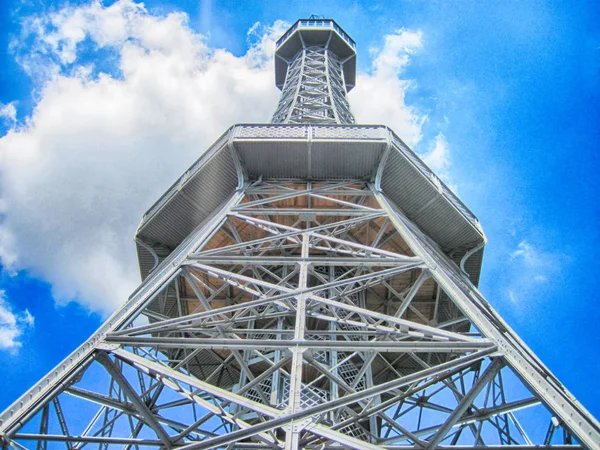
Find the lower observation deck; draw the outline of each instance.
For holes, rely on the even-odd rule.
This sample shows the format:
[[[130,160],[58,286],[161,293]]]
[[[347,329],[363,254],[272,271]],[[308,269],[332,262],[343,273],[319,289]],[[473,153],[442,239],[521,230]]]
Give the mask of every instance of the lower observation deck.
[[[214,227],[203,244],[181,264],[181,275],[172,289],[168,289],[144,311],[150,324],[138,333],[110,337],[109,341],[134,346],[158,345],[171,362],[194,352],[185,369],[200,380],[217,381],[216,368],[224,366],[218,374],[219,388],[234,389],[246,369],[256,375],[270,372],[269,361],[253,357],[245,365],[235,361],[235,352],[250,349],[274,356],[276,364],[290,364],[280,359],[282,350],[299,345],[310,345],[314,366],[305,368],[301,405],[309,407],[337,398],[339,386],[329,382],[322,372],[334,371],[345,384],[360,390],[412,374],[421,369],[424,361],[442,365],[459,354],[480,348],[470,340],[470,323],[439,286],[397,230],[377,196],[372,182],[362,180],[302,181],[289,179],[248,181],[225,211],[212,217]],[[288,404],[291,379],[285,374],[274,379],[267,377],[244,394],[254,401],[271,403],[282,409]],[[236,316],[233,321],[221,313],[214,323],[217,328],[202,334],[179,336],[183,324],[243,305],[253,305],[259,316]],[[295,341],[296,301],[299,288],[308,297],[305,334],[301,342]],[[376,428],[376,424],[352,427],[355,437],[369,439],[365,429]],[[357,351],[375,352],[380,356],[365,365]],[[399,334],[391,347],[387,339],[402,327],[416,327],[407,334]],[[165,320],[176,328],[178,333],[164,333]],[[243,338],[234,342],[227,335],[233,331]],[[391,319],[389,327],[370,324]],[[465,342],[451,342],[457,335]],[[370,315],[365,326],[362,314]]]
[[[367,181],[394,203],[426,234],[441,246],[443,250],[457,261],[466,253],[483,246],[485,237],[477,219],[443,182],[386,126],[344,126],[243,124],[233,126],[217,140],[149,210],[143,218],[136,235],[141,274],[143,279],[194,230],[212,217],[229,198],[249,181],[273,179],[295,182],[327,180],[354,180]],[[473,251],[465,266],[473,283],[478,283],[483,250]]]

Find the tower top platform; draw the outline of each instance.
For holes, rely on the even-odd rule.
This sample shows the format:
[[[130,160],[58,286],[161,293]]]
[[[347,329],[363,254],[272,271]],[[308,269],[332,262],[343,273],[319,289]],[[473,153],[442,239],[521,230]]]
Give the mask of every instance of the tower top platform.
[[[310,47],[321,46],[336,54],[343,64],[343,71],[345,87],[348,92],[355,86],[356,74],[356,44],[348,34],[332,19],[300,19],[294,23],[276,43],[275,71],[276,85],[281,91],[285,82],[288,64],[301,49]]]

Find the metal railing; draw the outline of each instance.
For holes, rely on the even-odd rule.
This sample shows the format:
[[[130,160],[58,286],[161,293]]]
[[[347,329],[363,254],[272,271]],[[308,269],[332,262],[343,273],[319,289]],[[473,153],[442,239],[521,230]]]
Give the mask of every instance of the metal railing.
[[[340,36],[351,48],[356,49],[356,44],[348,34],[332,19],[300,19],[276,42],[276,47],[278,47],[299,28],[330,28],[337,32]]]
[[[480,229],[480,225],[478,219],[445,183],[430,169],[425,164],[403,141],[390,130],[392,137],[392,141],[394,145],[421,173],[425,177],[431,180],[434,185],[439,189],[442,194],[464,217],[468,219],[470,223],[478,229]]]

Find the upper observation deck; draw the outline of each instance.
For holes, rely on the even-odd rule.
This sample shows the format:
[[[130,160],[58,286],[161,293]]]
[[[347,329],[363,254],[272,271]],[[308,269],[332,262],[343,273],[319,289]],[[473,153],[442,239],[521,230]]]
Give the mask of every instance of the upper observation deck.
[[[300,19],[291,26],[288,30],[276,43],[275,74],[276,84],[279,89],[283,89],[286,78],[288,64],[298,53],[302,49],[307,47],[318,46],[326,47],[340,58],[343,66],[343,74],[347,93],[355,86],[356,76],[356,45],[353,39],[332,19]]]
[[[345,94],[355,86],[356,72],[356,54],[354,41],[332,19],[300,19],[278,41],[275,56],[275,79],[277,87],[282,90],[280,101],[272,119],[272,123],[302,124],[303,123],[348,125],[356,123]]]

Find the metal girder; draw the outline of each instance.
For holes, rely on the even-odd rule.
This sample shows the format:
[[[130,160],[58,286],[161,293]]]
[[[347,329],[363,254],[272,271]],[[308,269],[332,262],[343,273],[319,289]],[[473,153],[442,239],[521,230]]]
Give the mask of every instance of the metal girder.
[[[115,356],[124,361],[135,366],[138,370],[147,370],[162,383],[166,385],[188,397],[192,398],[207,409],[217,415],[223,415],[225,420],[229,421],[238,426],[243,430],[247,430],[253,427],[234,415],[227,412],[218,403],[214,405],[192,392],[188,392],[184,393],[184,388],[176,382],[185,383],[210,395],[247,408],[258,413],[271,417],[275,414],[277,410],[250,400],[239,395],[198,380],[190,376],[177,371],[167,366],[161,365],[120,349],[114,349],[112,352]],[[263,434],[263,430],[258,430],[257,433],[251,433],[259,436],[264,440],[273,442],[268,435]]]
[[[558,381],[492,308],[471,282],[461,273],[459,268],[440,250],[430,243],[410,221],[379,192],[373,190],[381,206],[387,211],[395,227],[416,254],[423,258],[436,281],[440,284],[467,318],[471,321],[484,336],[495,342],[510,366],[524,380],[526,384],[563,422],[577,437],[580,441],[590,448],[598,448],[600,444],[600,425],[591,415]]]
[[[303,49],[288,63],[287,75],[278,107],[272,119],[271,123],[308,123],[331,124],[353,124],[355,121],[346,98],[346,88],[343,79],[343,63],[334,52],[322,46],[309,46],[303,45]]]
[[[162,443],[167,449],[171,449],[173,445],[169,436],[165,430],[156,419],[142,398],[138,395],[122,373],[120,369],[114,364],[106,354],[102,352],[98,352],[95,359],[103,365],[130,400],[142,419],[157,435]]]
[[[484,374],[479,377],[467,394],[462,397],[459,403],[449,416],[442,426],[437,430],[435,434],[427,443],[427,449],[435,449],[442,441],[446,436],[447,433],[454,427],[457,422],[471,406],[472,403],[486,385],[491,382],[502,367],[503,363],[500,359],[496,359],[492,363],[486,370]]]
[[[257,216],[272,215],[290,216],[298,215],[298,210],[293,208],[257,208],[259,209],[243,208],[241,207],[234,210],[235,211],[250,216],[259,215]],[[311,209],[311,214],[319,216],[363,216],[372,214],[373,210],[351,209],[336,209],[332,208],[324,209],[315,209]]]
[[[476,342],[400,342],[388,340],[363,342],[349,341],[321,341],[294,339],[290,340],[276,340],[278,341],[255,339],[249,339],[242,341],[238,339],[200,338],[185,337],[181,338],[162,338],[122,336],[118,337],[107,337],[106,341],[131,346],[144,346],[160,348],[204,348],[216,350],[230,349],[235,350],[241,350],[252,348],[259,350],[270,350],[285,349],[296,346],[305,347],[318,351],[352,351],[357,350],[396,353],[428,353],[432,352],[447,353],[463,353],[493,346],[491,342],[484,340]]]
[[[143,445],[160,446],[164,444],[159,440],[128,438],[118,438],[102,436],[67,436],[57,435],[24,433],[20,433],[14,436],[15,439],[24,440],[40,440],[64,442],[73,442],[90,443],[105,444],[109,445],[113,444],[132,445]]]
[[[209,256],[195,255],[187,259],[190,261],[197,261],[208,264],[215,265],[296,265],[303,262],[309,262],[314,265],[331,265],[358,266],[375,266],[379,267],[386,266],[398,267],[399,259],[384,258],[380,257],[350,257],[346,258],[328,257],[319,257],[305,258],[290,256],[291,257],[253,256]]]

